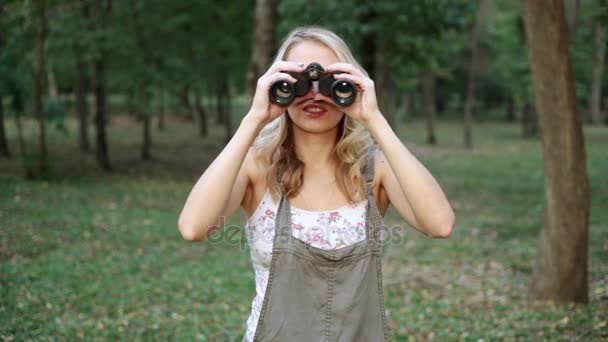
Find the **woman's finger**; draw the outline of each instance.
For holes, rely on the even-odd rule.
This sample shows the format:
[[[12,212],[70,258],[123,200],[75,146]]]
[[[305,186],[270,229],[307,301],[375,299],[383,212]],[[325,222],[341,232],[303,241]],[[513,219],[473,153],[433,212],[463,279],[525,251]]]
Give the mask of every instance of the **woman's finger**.
[[[327,72],[334,72],[339,71],[343,72],[362,77],[366,77],[365,76],[361,70],[360,70],[353,65],[352,64],[339,62],[331,65],[325,68],[326,73]]]
[[[272,65],[268,70],[266,74],[272,74],[278,72],[286,72],[290,71],[295,72],[302,72],[304,69],[304,64],[290,61],[279,61]]]
[[[264,87],[269,89],[272,84],[277,81],[282,80],[288,81],[292,83],[296,83],[297,79],[290,75],[290,74],[282,72],[276,72],[274,73],[269,75],[262,78]]]
[[[345,73],[341,73],[339,74],[335,74],[333,75],[336,80],[348,80],[356,84],[360,89],[365,90],[369,89],[374,87],[374,83],[368,78],[363,76],[363,77]]]

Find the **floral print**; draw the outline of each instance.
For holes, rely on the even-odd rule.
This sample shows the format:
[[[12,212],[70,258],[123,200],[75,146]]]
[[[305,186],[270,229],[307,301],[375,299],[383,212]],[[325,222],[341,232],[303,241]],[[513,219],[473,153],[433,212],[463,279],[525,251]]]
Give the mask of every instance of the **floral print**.
[[[347,205],[337,209],[328,211],[309,211],[297,208],[291,206],[292,236],[312,246],[327,250],[334,250],[354,244],[365,239],[365,223],[367,204],[367,199],[357,203]],[[258,207],[253,214],[247,221],[246,230],[255,275],[256,293],[252,301],[252,310],[247,322],[247,328],[244,341],[252,341],[257,324],[267,283],[272,251],[273,240],[275,233],[275,219],[278,203],[274,201],[267,190]]]

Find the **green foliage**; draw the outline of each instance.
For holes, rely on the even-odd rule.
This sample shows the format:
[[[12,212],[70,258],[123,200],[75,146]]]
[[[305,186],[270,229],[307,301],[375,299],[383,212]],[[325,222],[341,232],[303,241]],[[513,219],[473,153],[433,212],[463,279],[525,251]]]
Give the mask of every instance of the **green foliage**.
[[[342,36],[352,47],[359,61],[366,52],[362,44],[365,37],[371,36],[378,47],[386,54],[385,58],[391,72],[391,77],[399,89],[411,93],[418,84],[417,79],[421,71],[428,69],[434,70],[440,77],[451,78],[454,71],[453,60],[459,58],[463,50],[467,49],[467,35],[475,13],[475,2],[470,0],[447,1],[443,0],[421,1],[379,1],[371,2],[361,1],[347,2],[292,0],[279,2],[279,17],[284,19],[279,22],[278,32],[281,37],[295,27],[305,25],[319,25],[327,27]]]
[[[575,39],[570,41],[571,46],[570,50],[573,70],[575,77],[577,96],[579,100],[586,99],[590,96],[589,84],[591,83],[593,67],[595,63],[596,50],[597,48],[595,43],[596,39],[595,34],[596,25],[601,22],[608,30],[608,20],[601,21],[605,18],[608,18],[608,7],[599,7],[599,1],[592,1],[588,2],[581,2],[579,12]],[[581,103],[582,106],[587,107],[587,101]],[[604,44],[608,45],[608,36]],[[605,72],[608,68],[604,67]],[[605,81],[608,78],[604,77]]]
[[[511,1],[495,1],[496,11],[496,16],[494,25],[487,27],[488,33],[488,41],[493,42],[488,46],[490,63],[487,73],[490,77],[484,79],[500,86],[504,92],[511,95],[519,105],[532,102],[533,98],[531,75],[529,69],[526,45],[525,31],[523,21],[523,9],[520,3],[515,7]]]
[[[224,2],[215,0],[199,1],[132,1],[126,2],[110,1],[79,1],[55,0],[47,2],[49,31],[45,48],[47,70],[52,70],[56,78],[60,92],[71,92],[76,74],[76,60],[81,57],[86,64],[88,77],[92,80],[92,63],[94,59],[104,58],[106,66],[106,83],[110,93],[133,93],[136,88],[151,94],[161,88],[175,94],[184,87],[212,89],[218,78],[228,78],[232,84],[242,89],[250,51],[250,28],[252,21],[252,5],[249,1],[238,6],[226,6]],[[5,85],[3,92],[17,94],[20,89],[31,89],[32,83],[34,53],[33,44],[37,30],[37,22],[31,18],[32,13],[32,1],[12,1],[6,7],[6,15],[1,16],[2,34],[5,39],[2,55],[8,50],[12,56],[10,61],[0,60],[0,68],[7,67],[12,73],[2,73]],[[28,101],[30,95],[12,97]]]
[[[0,36],[3,45],[0,49],[0,93],[10,101],[12,110],[15,115],[22,114],[25,109],[25,103],[29,93],[31,79],[26,76],[26,70],[22,56],[23,46],[24,42],[20,39],[26,34],[16,17],[4,16],[0,16]]]
[[[149,103],[157,92],[166,92],[168,102],[178,102],[177,94],[187,88],[200,94],[214,94],[220,78],[227,78],[235,90],[242,93],[251,50],[254,1],[224,3],[218,0],[188,1],[139,0],[131,1],[87,1],[47,0],[49,32],[45,50],[48,69],[53,71],[61,93],[71,93],[76,75],[76,62],[80,57],[86,64],[88,77],[91,82],[93,59],[102,57],[106,62],[106,84],[109,92],[134,97],[145,93]],[[318,25],[330,28],[346,39],[361,62],[366,53],[363,41],[371,39],[383,53],[398,93],[418,93],[420,72],[430,70],[438,76],[440,109],[450,98],[464,97],[470,60],[470,29],[477,13],[477,0],[381,1],[370,2],[361,0],[346,2],[303,0],[278,1],[277,38],[281,38],[295,26]],[[523,25],[521,3],[504,0],[486,1],[490,9],[482,34],[481,47],[486,58],[479,67],[478,100],[484,107],[503,106],[506,100],[520,104],[532,102],[532,95]],[[11,54],[10,62],[0,60],[5,94],[21,92],[21,96],[6,96],[28,103],[31,98],[35,37],[38,27],[32,17],[34,1],[15,0],[7,2],[0,22],[4,44],[2,55]],[[581,2],[578,20],[577,36],[572,46],[573,67],[580,103],[586,104],[594,57],[594,24],[605,22],[608,10],[596,1]],[[148,109],[151,104],[139,103]]]

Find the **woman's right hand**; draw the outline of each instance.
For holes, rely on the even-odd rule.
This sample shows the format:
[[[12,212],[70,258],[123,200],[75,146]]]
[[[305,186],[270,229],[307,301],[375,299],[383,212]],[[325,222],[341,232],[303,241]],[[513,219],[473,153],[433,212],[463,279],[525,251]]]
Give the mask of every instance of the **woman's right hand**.
[[[286,80],[294,83],[298,80],[286,72],[291,72],[300,73],[304,71],[304,64],[300,63],[283,61],[280,61],[273,64],[267,71],[267,72],[258,79],[256,88],[251,107],[247,116],[257,121],[263,126],[276,118],[280,115],[285,112],[286,108],[278,105],[270,101],[269,90],[273,83],[280,80]]]

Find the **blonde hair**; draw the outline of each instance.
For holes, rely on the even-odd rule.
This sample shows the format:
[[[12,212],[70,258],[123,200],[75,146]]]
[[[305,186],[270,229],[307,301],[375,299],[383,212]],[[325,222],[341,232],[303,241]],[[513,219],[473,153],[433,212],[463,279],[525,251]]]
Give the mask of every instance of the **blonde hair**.
[[[289,197],[297,195],[303,183],[304,163],[296,157],[292,128],[292,122],[288,115],[281,115],[263,128],[254,144],[255,150],[267,166],[267,184],[273,197],[277,198],[281,192],[281,183],[285,192],[285,196]],[[351,203],[358,199],[357,194],[360,196],[366,193],[366,182],[365,177],[362,173],[362,168],[366,162],[369,149],[374,145],[369,133],[363,125],[345,114],[340,123],[338,134],[339,138],[332,152],[338,163],[335,176],[340,190]],[[323,44],[335,53],[339,61],[352,64],[367,76],[366,72],[355,59],[344,41],[334,33],[324,28],[316,26],[295,28],[284,39],[272,63],[284,60],[292,48],[303,41],[315,41]]]

